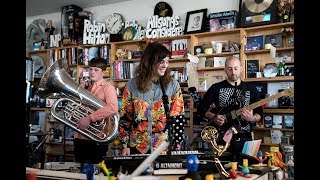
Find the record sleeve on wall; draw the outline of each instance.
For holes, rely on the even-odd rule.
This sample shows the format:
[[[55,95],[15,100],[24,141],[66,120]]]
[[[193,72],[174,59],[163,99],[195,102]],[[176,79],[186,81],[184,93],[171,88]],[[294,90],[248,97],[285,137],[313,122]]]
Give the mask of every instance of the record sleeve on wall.
[[[277,9],[276,10],[277,4],[277,0],[241,0],[239,10],[240,8],[240,26],[243,27],[247,27],[263,25],[272,24],[277,22],[277,13],[276,15]]]

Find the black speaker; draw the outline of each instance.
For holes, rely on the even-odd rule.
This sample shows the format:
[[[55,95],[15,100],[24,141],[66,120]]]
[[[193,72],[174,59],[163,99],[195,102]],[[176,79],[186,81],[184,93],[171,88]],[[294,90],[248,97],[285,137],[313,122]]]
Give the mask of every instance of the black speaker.
[[[247,27],[263,25],[272,24],[277,22],[277,1],[279,0],[240,0],[240,8],[239,6],[240,12],[240,26],[243,27]]]

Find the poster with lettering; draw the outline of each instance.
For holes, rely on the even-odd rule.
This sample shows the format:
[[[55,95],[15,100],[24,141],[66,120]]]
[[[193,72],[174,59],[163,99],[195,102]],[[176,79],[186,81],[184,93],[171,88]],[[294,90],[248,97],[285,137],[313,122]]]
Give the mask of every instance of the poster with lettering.
[[[175,39],[177,40],[172,40],[171,47],[171,58],[175,59],[177,58],[181,58],[185,57],[185,56],[187,52],[188,43],[187,39]]]

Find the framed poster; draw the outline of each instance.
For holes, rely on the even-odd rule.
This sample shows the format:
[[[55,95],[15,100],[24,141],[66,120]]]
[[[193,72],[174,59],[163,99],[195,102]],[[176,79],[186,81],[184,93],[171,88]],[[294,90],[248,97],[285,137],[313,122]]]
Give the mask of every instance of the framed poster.
[[[207,9],[202,9],[198,10],[192,11],[187,12],[186,22],[185,23],[184,34],[196,33],[203,32],[205,28],[205,25],[207,13]]]

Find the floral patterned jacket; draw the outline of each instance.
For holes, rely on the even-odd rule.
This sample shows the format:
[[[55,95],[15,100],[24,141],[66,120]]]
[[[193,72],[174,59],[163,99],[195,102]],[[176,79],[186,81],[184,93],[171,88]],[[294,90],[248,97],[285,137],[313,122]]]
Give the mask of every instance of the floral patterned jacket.
[[[168,139],[168,133],[165,128],[167,120],[162,99],[163,93],[159,81],[153,82],[152,83],[148,91],[142,93],[137,90],[137,78],[132,78],[127,83],[123,93],[121,112],[121,116],[119,126],[119,133],[118,138],[122,144],[127,144],[129,148],[135,147],[140,153],[145,153],[152,147],[151,151],[155,150],[160,145],[162,141]],[[184,104],[183,97],[179,83],[173,79],[168,85],[165,91],[166,94],[169,98],[169,113],[170,117],[184,115]]]

